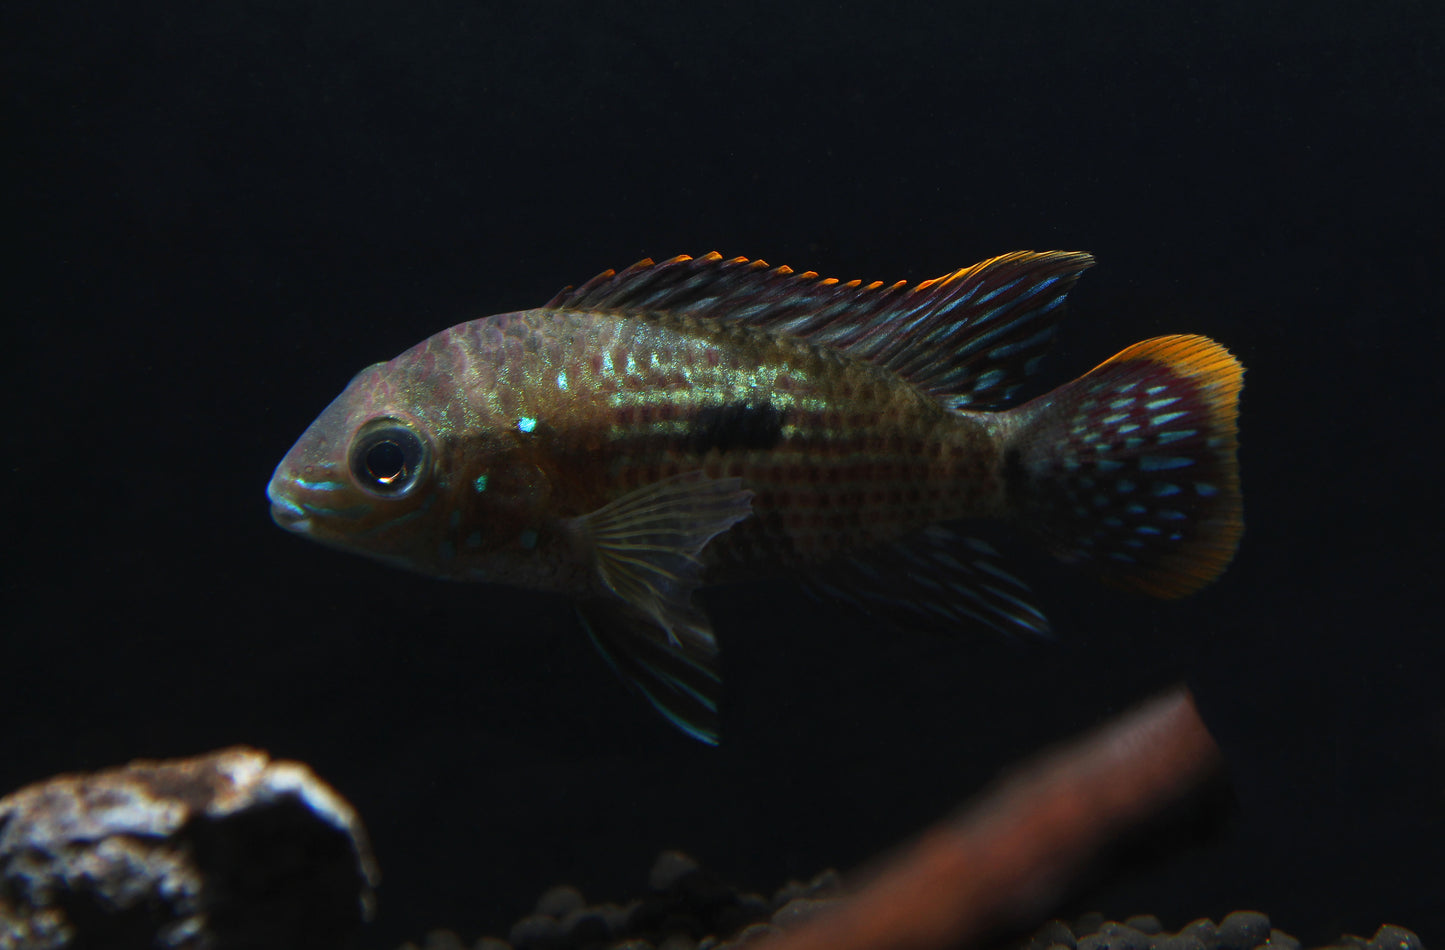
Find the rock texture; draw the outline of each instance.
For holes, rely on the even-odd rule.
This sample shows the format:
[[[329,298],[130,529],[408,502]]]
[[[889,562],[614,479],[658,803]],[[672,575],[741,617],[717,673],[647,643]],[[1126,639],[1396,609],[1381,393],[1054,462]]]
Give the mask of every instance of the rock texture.
[[[62,948],[217,950],[257,946],[316,949],[351,946],[370,913],[377,874],[362,827],[353,809],[303,764],[273,760],[255,749],[234,748],[186,760],[144,761],[90,774],[60,776],[0,798],[0,950],[58,950]]]

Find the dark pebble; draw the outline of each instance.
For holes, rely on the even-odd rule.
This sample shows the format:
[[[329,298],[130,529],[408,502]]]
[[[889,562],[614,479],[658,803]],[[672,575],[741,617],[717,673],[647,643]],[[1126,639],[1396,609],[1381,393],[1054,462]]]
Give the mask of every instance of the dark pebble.
[[[734,905],[721,909],[713,918],[713,928],[717,933],[732,934],[755,922],[764,921],[769,918],[769,908],[759,900],[755,902],[741,901]]]
[[[730,948],[746,946],[760,942],[778,933],[778,928],[765,923],[757,923],[746,928],[732,940],[722,946]]]
[[[1271,950],[1300,950],[1301,942],[1293,936],[1277,929],[1272,929],[1268,942],[1264,945]]]
[[[689,914],[674,912],[665,917],[657,924],[655,929],[661,935],[684,934],[695,940],[704,935],[707,929],[697,918]]]
[[[842,891],[842,881],[837,872],[830,869],[822,872],[806,882],[791,880],[784,885],[774,894],[772,906],[778,908],[797,898],[815,898],[835,896]]]
[[[1199,918],[1187,924],[1178,931],[1178,936],[1195,936],[1207,950],[1214,950],[1218,945],[1218,929],[1215,923],[1208,918]]]
[[[422,950],[466,950],[462,941],[458,935],[448,930],[436,930],[428,933],[423,940]]]
[[[585,900],[581,892],[575,887],[564,885],[551,888],[542,894],[535,907],[534,914],[552,917],[559,920],[585,906]]]
[[[809,896],[811,892],[810,884],[794,880],[790,880],[778,889],[773,896],[772,906],[776,908],[781,907],[795,899]]]
[[[635,901],[627,905],[619,905],[611,902],[593,906],[590,910],[600,915],[606,924],[609,934],[620,936],[626,932],[628,921],[633,910],[639,902]]]
[[[1041,926],[1032,936],[1027,943],[1021,946],[1019,950],[1050,950],[1054,947],[1062,947],[1066,950],[1076,950],[1077,944],[1074,934],[1067,924],[1058,920],[1050,920]]]
[[[1424,945],[1416,934],[1405,928],[1393,925],[1383,925],[1378,929],[1371,942],[1376,947],[1386,950],[1424,950]]]
[[[1131,916],[1124,921],[1125,925],[1133,928],[1144,934],[1153,935],[1161,934],[1163,930],[1162,921],[1155,915],[1146,914]]]
[[[1149,950],[1151,942],[1149,936],[1129,926],[1111,922],[1102,924],[1096,932],[1079,939],[1077,944],[1078,950]]]
[[[660,853],[649,874],[649,885],[654,891],[663,892],[673,890],[684,877],[700,872],[698,863],[682,852],[673,850]]]
[[[679,895],[683,897],[690,908],[702,912],[736,904],[737,897],[734,888],[702,872],[682,878],[677,888]]]
[[[772,922],[775,926],[785,928],[792,927],[815,915],[836,901],[825,899],[815,899],[800,897],[789,902],[778,910],[772,917]]]
[[[1254,911],[1236,911],[1223,918],[1217,929],[1218,946],[1224,950],[1252,950],[1270,940],[1271,928],[1269,919],[1265,914]]]
[[[567,937],[569,945],[585,946],[590,943],[604,943],[611,937],[612,933],[607,920],[599,910],[584,908],[578,909],[561,920],[560,925],[562,931]]]
[[[1152,944],[1153,950],[1209,950],[1202,940],[1194,933],[1181,933],[1176,935],[1156,938]]]
[[[677,902],[654,896],[650,896],[642,900],[627,905],[623,926],[619,929],[614,927],[615,932],[647,932],[655,929],[662,918],[672,912],[677,905]]]
[[[516,922],[511,929],[508,940],[516,947],[525,950],[532,948],[548,948],[559,945],[562,941],[563,933],[560,922],[553,917],[540,915],[530,915]]]

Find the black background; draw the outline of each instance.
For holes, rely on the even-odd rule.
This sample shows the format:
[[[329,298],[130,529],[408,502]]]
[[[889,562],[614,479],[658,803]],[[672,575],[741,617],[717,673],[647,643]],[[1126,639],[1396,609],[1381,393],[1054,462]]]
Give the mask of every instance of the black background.
[[[247,743],[309,762],[362,810],[384,871],[377,948],[444,924],[468,935],[505,929],[547,885],[571,880],[595,900],[636,894],[658,849],[680,846],[732,880],[763,890],[830,865],[851,867],[944,813],[1014,761],[1181,677],[1192,685],[1230,763],[1233,813],[1202,839],[1094,875],[1064,911],[1158,912],[1168,925],[1251,906],[1310,941],[1392,920],[1445,943],[1445,742],[1439,420],[1445,15],[1436,4],[580,4],[283,2],[4,5],[5,474],[0,790],[60,772]],[[1249,367],[1240,427],[1248,532],[1224,580],[1191,600],[1167,604],[1114,594],[1055,566],[1024,560],[1060,631],[1057,645],[891,635],[812,603],[784,580],[708,595],[725,653],[728,687],[721,749],[692,744],[618,687],[559,598],[417,578],[299,541],[271,525],[263,490],[275,461],[356,370],[463,319],[530,306],[610,265],[716,249],[852,279],[921,279],[1018,247],[1086,249],[1100,260],[1077,287],[1048,383],[1071,377],[1139,338],[1172,331],[1209,333]]]

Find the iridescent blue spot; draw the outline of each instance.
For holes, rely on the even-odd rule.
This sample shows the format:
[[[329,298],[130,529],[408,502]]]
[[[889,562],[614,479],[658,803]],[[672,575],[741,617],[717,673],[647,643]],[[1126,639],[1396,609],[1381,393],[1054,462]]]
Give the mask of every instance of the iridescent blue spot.
[[[535,428],[537,424],[537,419],[530,417],[522,417],[518,420],[517,427],[522,433],[531,433]]]
[[[1167,497],[1180,493],[1180,487],[1171,483],[1159,482],[1152,485],[1151,494],[1156,497]]]
[[[996,288],[979,298],[977,302],[980,304],[985,303],[1002,293],[1016,286],[1024,278],[1018,278]]]
[[[1193,459],[1186,457],[1152,456],[1141,456],[1139,462],[1140,470],[1146,472],[1171,470],[1190,466],[1195,463]]]
[[[1102,473],[1109,473],[1123,467],[1123,463],[1119,461],[1111,459],[1099,459],[1096,464],[1097,470]]]
[[[364,504],[343,508],[336,508],[320,506],[305,502],[301,502],[301,506],[307,513],[324,517],[332,517],[353,520],[362,518],[371,511],[371,505]]]
[[[1166,509],[1158,511],[1158,517],[1162,520],[1167,520],[1174,521],[1187,519],[1187,515],[1180,511]]]
[[[1134,482],[1126,479],[1122,479],[1116,482],[1115,487],[1118,492],[1122,494],[1132,493],[1136,486]]]
[[[1126,507],[1126,513],[1136,516],[1144,514],[1146,510],[1144,506],[1139,504],[1131,504]]]
[[[972,388],[974,392],[979,392],[991,388],[996,385],[1004,379],[1005,375],[1004,370],[997,368],[993,368],[982,373],[975,382]]]
[[[308,490],[319,491],[331,491],[341,489],[347,486],[344,482],[330,480],[316,481],[312,481],[298,477],[294,482],[300,487]]]
[[[482,474],[477,477],[473,483],[474,490],[478,493],[482,493],[486,490],[488,482],[488,474]]]
[[[560,390],[567,391],[569,387],[567,374],[565,369],[558,372],[556,379],[557,384]]]
[[[526,529],[522,531],[519,539],[522,546],[526,549],[530,550],[536,547],[538,540],[538,532],[532,529]]]
[[[1157,438],[1157,444],[1164,445],[1190,438],[1198,434],[1198,430],[1190,429],[1183,430],[1174,430],[1161,433]]]
[[[1202,482],[1196,482],[1194,486],[1196,493],[1203,497],[1210,497],[1218,493],[1218,488],[1213,484]]]
[[[482,541],[482,537],[480,531],[473,531],[465,538],[465,545],[469,548],[480,548]]]
[[[1158,535],[1162,533],[1159,528],[1149,525],[1142,525],[1135,528],[1137,533],[1147,535]]]

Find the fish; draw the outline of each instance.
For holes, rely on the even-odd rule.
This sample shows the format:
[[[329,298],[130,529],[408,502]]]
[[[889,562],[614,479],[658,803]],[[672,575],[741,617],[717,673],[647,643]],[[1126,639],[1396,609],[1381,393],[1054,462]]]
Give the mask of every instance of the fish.
[[[267,487],[274,522],[296,535],[430,576],[550,591],[570,598],[590,639],[622,679],[683,733],[712,745],[719,741],[720,654],[712,623],[694,595],[704,587],[780,575],[795,576],[811,591],[910,628],[949,631],[986,628],[1010,636],[1049,636],[1052,628],[1028,587],[975,525],[999,521],[1109,583],[1166,599],[1191,594],[1220,576],[1234,556],[1244,531],[1236,430],[1244,367],[1222,345],[1202,335],[1174,334],[1137,342],[1072,381],[1021,404],[1018,399],[1056,335],[1066,295],[1094,259],[1085,252],[1020,250],[919,283],[843,281],[743,257],[651,258],[562,290],[543,306],[459,323],[357,374],[284,455]]]

